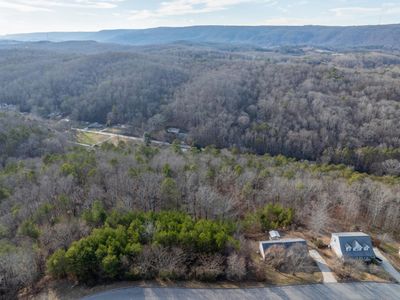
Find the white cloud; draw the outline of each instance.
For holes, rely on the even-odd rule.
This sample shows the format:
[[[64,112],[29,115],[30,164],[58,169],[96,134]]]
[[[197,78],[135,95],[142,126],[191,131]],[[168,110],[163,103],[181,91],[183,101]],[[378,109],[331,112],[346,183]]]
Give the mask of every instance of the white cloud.
[[[254,3],[269,3],[273,0],[169,0],[161,3],[158,8],[154,10],[138,10],[132,11],[131,19],[137,20],[144,19],[184,15],[205,13],[219,11],[224,10],[232,6],[240,4],[253,2]]]
[[[339,17],[356,15],[361,14],[365,15],[366,14],[374,14],[378,13],[382,11],[382,8],[378,7],[343,7],[339,8],[334,8],[329,10],[334,13],[335,13],[335,16]]]
[[[15,10],[21,12],[26,12],[45,11],[50,11],[50,10],[44,7],[37,7],[37,6],[24,3],[16,3],[13,1],[0,1],[0,8]]]
[[[348,17],[361,16],[359,15],[365,16],[369,16],[390,15],[399,14],[400,12],[400,5],[395,5],[392,3],[385,3],[381,5],[383,6],[377,7],[344,7],[334,8],[330,10],[330,11],[334,13],[336,17]]]
[[[10,9],[21,12],[51,11],[55,8],[59,7],[70,8],[77,8],[100,9],[109,9],[117,7],[119,2],[123,2],[125,0],[70,0],[72,1],[57,0],[0,0],[0,8]]]

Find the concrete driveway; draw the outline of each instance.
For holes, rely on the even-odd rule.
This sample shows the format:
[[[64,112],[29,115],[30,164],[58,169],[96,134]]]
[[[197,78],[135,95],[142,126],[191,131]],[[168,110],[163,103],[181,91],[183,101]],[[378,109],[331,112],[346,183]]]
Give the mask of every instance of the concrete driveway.
[[[333,273],[327,265],[326,262],[320,254],[315,250],[310,250],[309,252],[310,256],[314,259],[318,266],[323,276],[323,282],[326,283],[336,283],[337,281]]]
[[[389,273],[399,284],[400,282],[400,274],[391,264],[382,253],[378,248],[374,248],[375,255],[381,259],[382,259],[382,266],[388,274]],[[400,293],[399,295],[399,300],[400,298]]]
[[[301,300],[305,299],[310,300],[375,300],[379,299],[390,300],[398,300],[400,297],[400,285],[396,284],[378,283],[368,282],[370,283],[343,283],[321,284],[293,286],[264,288],[240,289],[197,289],[175,288],[142,288],[136,287],[112,290],[83,298],[83,300],[140,300],[149,299],[153,300],[160,299],[188,299],[193,300],[218,299],[241,300],[245,299],[254,300],[259,300],[263,299],[274,300]]]

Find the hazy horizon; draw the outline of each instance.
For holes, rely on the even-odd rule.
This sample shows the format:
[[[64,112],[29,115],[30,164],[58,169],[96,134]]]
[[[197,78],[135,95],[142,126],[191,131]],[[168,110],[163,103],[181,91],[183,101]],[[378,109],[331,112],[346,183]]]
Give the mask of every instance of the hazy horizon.
[[[19,32],[7,34],[0,34],[0,36],[8,36],[30,34],[44,34],[49,33],[47,34],[68,33],[93,33],[105,31],[130,30],[141,30],[163,28],[180,28],[203,27],[312,27],[353,27],[376,26],[381,26],[400,25],[400,21],[399,23],[376,24],[354,25],[325,25],[315,24],[293,25],[233,25],[235,24],[229,25],[222,24],[218,25],[213,24],[203,25],[198,25],[176,26],[161,26],[142,28],[112,28],[114,29],[106,28],[96,30],[80,31],[82,30],[62,31],[63,30],[57,31],[35,31]]]
[[[323,26],[350,26],[400,24],[400,1],[357,0],[353,1],[335,0],[324,3],[316,0],[302,0],[298,1],[288,0],[163,0],[136,1],[120,0],[74,0],[70,1],[58,0],[0,0],[0,35],[28,33],[57,32],[94,32],[104,30],[127,29],[142,29],[162,27],[180,27],[214,25],[219,26],[302,26],[306,25]]]

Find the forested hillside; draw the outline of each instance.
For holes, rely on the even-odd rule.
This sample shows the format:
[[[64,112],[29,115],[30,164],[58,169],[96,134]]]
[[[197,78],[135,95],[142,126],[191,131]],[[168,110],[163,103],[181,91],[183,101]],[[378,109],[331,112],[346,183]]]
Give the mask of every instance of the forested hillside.
[[[397,238],[400,219],[399,190],[399,178],[392,176],[381,177],[358,173],[343,165],[330,165],[300,162],[280,156],[244,154],[208,147],[202,152],[195,148],[185,153],[176,145],[162,149],[142,145],[134,146],[121,143],[117,146],[105,143],[100,148],[64,147],[62,151],[55,151],[51,145],[44,147],[40,157],[24,158],[26,153],[21,153],[18,160],[10,160],[0,168],[0,280],[0,296],[10,298],[21,288],[35,283],[47,274],[53,278],[68,278],[91,284],[106,280],[162,278],[167,279],[193,279],[209,281],[220,279],[266,281],[265,270],[258,268],[253,259],[254,252],[250,246],[249,235],[275,228],[308,228],[316,232],[327,230],[360,230],[385,232]],[[5,124],[13,117],[15,126],[24,128],[30,124],[29,120],[17,116],[0,115],[0,119]],[[288,256],[287,261],[292,273],[302,267]],[[30,140],[28,136],[15,142],[17,148]],[[14,141],[13,130],[9,129],[5,141]]]
[[[348,48],[369,47],[393,49],[400,49],[399,39],[400,35],[400,25],[392,25],[366,26],[251,26],[199,26],[176,28],[170,28],[166,27],[134,30],[106,30],[98,32],[70,32],[36,33],[5,36],[5,38],[23,41],[41,41],[48,40],[52,41],[91,40],[106,43],[113,43],[133,45],[146,45],[163,44],[184,41],[203,43],[216,43],[247,44],[265,47],[288,46],[306,45],[310,46],[329,47],[344,49]]]
[[[48,43],[3,45],[0,55],[0,102],[18,105],[22,111],[33,112],[45,117],[58,113],[76,120],[109,124],[131,124],[135,135],[141,135],[146,132],[163,139],[166,126],[178,127],[188,133],[187,143],[200,146],[236,147],[243,151],[258,153],[282,154],[291,157],[352,165],[358,170],[376,174],[400,175],[399,133],[400,119],[400,58],[397,52],[327,52],[305,48],[279,48],[272,51],[249,46],[199,45],[186,43],[152,47],[130,47],[77,42],[57,44]]]
[[[0,112],[0,166],[5,166],[8,162],[23,158],[38,157],[48,153],[61,153],[66,145],[66,136],[56,131],[50,129],[46,125],[31,118],[24,118],[16,114],[6,114]]]

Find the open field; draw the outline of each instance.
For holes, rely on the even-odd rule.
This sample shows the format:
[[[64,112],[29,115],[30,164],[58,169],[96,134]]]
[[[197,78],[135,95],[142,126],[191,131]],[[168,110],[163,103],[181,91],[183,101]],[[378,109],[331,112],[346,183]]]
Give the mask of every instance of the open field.
[[[87,132],[79,131],[80,132],[76,132],[76,142],[92,146],[100,144],[110,139],[109,138],[109,137],[91,132]]]
[[[119,142],[131,143],[135,143],[142,142],[142,139],[138,138],[121,135],[119,134],[102,131],[75,129],[75,141],[80,144],[91,146],[100,146],[102,143],[107,142],[111,143],[117,146]]]
[[[381,242],[381,245],[380,243],[379,247],[382,251],[386,257],[399,272],[400,270],[400,259],[399,246],[398,244],[394,242],[390,243],[386,242]]]

